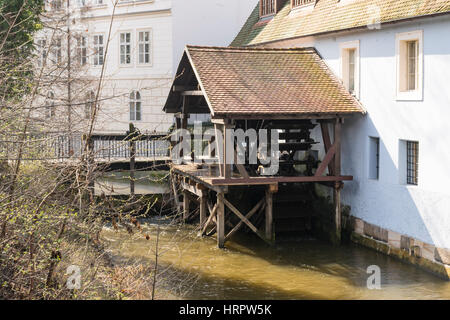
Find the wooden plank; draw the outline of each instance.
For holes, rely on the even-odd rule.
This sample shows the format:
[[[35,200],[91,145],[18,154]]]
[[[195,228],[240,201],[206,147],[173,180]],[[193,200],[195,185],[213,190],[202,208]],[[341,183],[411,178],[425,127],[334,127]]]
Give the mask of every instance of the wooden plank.
[[[328,151],[325,157],[321,163],[319,167],[316,172],[315,176],[318,177],[322,176],[326,169],[332,161],[335,156],[336,148],[336,147],[334,144]]]
[[[304,176],[300,177],[252,177],[247,179],[241,178],[232,178],[228,179],[220,178],[210,179],[212,186],[221,186],[244,185],[261,185],[281,183],[301,183],[322,182],[345,181],[349,181],[353,180],[353,176],[324,176],[320,177],[310,176]]]
[[[181,96],[202,96],[204,95],[202,91],[200,90],[192,90],[188,91],[184,91],[180,92]]]
[[[224,204],[226,200],[224,194],[220,193],[217,198],[217,225],[216,223],[217,229],[217,243],[219,248],[224,248],[225,240],[225,208]]]
[[[255,206],[255,207],[250,210],[248,214],[245,216],[247,220],[248,220],[263,207],[264,207],[265,201],[265,199],[261,199]],[[228,234],[225,239],[225,241],[226,241],[243,226],[244,222],[241,220]]]

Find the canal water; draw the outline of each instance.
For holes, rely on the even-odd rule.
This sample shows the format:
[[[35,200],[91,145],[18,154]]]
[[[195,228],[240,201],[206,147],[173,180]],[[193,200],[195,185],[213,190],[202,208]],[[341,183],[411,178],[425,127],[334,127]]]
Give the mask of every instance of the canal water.
[[[450,282],[446,282],[415,267],[403,263],[374,251],[354,245],[346,245],[337,248],[322,242],[310,241],[287,242],[270,247],[251,235],[239,235],[227,244],[227,250],[217,249],[215,239],[197,237],[198,231],[194,226],[180,226],[167,224],[157,221],[148,221],[143,223],[143,232],[131,235],[124,231],[118,231],[105,227],[101,236],[107,243],[112,257],[121,261],[127,260],[148,265],[153,265],[157,230],[160,229],[159,246],[160,271],[171,270],[176,272],[160,274],[161,282],[170,282],[179,289],[175,294],[178,299],[223,299],[227,300],[248,299],[412,299],[450,299]],[[381,268],[381,290],[368,290],[367,285],[367,268],[373,264]],[[150,240],[146,240],[144,234],[150,234]]]

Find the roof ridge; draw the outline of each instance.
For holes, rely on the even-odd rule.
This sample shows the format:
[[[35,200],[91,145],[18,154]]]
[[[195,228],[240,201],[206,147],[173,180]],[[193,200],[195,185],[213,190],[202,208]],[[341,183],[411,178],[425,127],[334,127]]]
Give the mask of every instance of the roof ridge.
[[[278,48],[256,47],[236,47],[228,46],[230,47],[210,46],[185,45],[188,50],[207,51],[216,51],[239,52],[245,51],[250,52],[265,52],[263,51],[270,52],[291,52],[289,51],[298,52],[306,52],[310,53],[312,52],[317,53],[317,50],[313,47],[300,47]]]

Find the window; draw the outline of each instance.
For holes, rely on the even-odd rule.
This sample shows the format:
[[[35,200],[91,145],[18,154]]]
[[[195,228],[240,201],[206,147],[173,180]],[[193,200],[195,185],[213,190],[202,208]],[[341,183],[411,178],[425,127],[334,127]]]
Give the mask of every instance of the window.
[[[127,32],[125,33],[120,33],[120,64],[123,65],[130,65],[131,63],[131,33]]]
[[[418,185],[418,171],[419,151],[419,143],[417,142],[410,141],[406,141],[407,151],[407,184],[412,185]]]
[[[276,13],[276,0],[261,0],[260,3],[260,17],[262,17],[274,14]]]
[[[61,64],[62,54],[62,42],[61,38],[55,38],[52,42],[52,46],[51,50],[52,54],[52,63],[55,64]]]
[[[50,10],[57,11],[62,10],[63,6],[63,4],[62,0],[48,0],[47,3]]]
[[[93,91],[89,91],[91,92],[86,96],[85,110],[85,119],[91,119],[91,117],[93,114],[95,103],[95,95]]]
[[[379,179],[380,159],[380,139],[375,137],[369,137],[369,170],[368,175],[369,179],[377,180]]]
[[[104,36],[102,35],[94,35],[93,40],[94,47],[94,51],[93,62],[94,66],[99,66],[103,65],[104,61]]]
[[[150,40],[150,31],[141,31],[139,32],[138,33],[138,63],[141,64],[149,64],[151,63],[150,56],[150,51],[151,47]]]
[[[410,32],[399,34],[397,36],[397,100],[422,100],[423,96],[423,31],[416,31],[414,32]]]
[[[87,37],[85,36],[78,36],[77,39],[77,55],[78,61],[81,66],[83,66],[87,64]]]
[[[418,42],[416,41],[408,41],[406,42],[407,50],[407,82],[407,86],[406,90],[411,91],[412,91],[416,90],[418,77],[417,71],[418,53],[417,48],[418,50]]]
[[[133,91],[130,95],[130,121],[141,121],[141,96],[139,92],[140,91]]]
[[[315,0],[291,0],[291,7],[294,8],[295,8],[307,5],[314,4],[315,2]]]
[[[46,118],[49,119],[54,117],[55,115],[55,108],[54,93],[50,91],[47,95],[46,104]]]
[[[353,41],[340,44],[341,50],[341,71],[343,83],[344,85],[351,94],[359,98],[359,41]]]
[[[40,67],[44,66],[46,64],[47,56],[47,49],[46,47],[47,41],[43,39],[41,39],[37,41],[38,53],[39,54],[38,65]]]

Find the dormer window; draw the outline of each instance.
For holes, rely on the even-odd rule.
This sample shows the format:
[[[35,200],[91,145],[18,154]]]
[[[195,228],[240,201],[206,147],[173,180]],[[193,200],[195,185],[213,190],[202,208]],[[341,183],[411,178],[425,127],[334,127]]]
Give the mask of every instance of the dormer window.
[[[310,5],[315,3],[315,0],[291,0],[291,5],[292,9],[304,6]]]
[[[276,13],[276,7],[277,1],[275,0],[260,0],[260,17],[263,17],[272,15]]]

